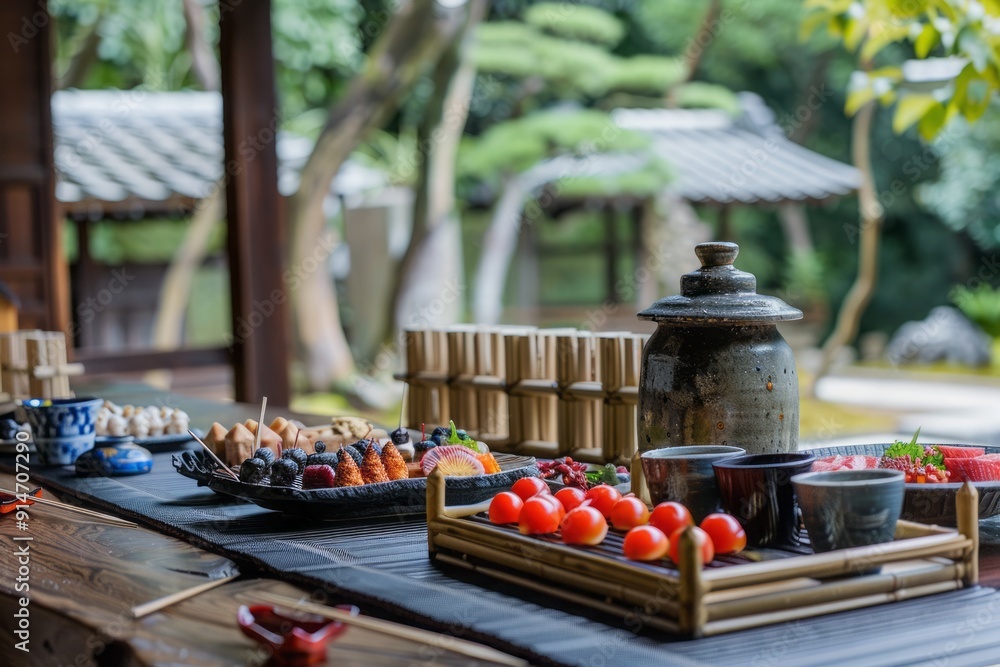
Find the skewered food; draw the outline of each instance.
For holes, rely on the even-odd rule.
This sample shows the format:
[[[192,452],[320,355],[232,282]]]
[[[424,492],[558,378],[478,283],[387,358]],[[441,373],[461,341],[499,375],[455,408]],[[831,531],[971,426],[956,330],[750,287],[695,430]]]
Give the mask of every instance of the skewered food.
[[[266,448],[262,447],[254,453],[254,457],[263,460],[267,464],[271,463],[275,460],[275,456],[271,449]]]
[[[241,482],[253,484],[260,484],[263,480],[269,463],[261,458],[253,457],[245,461],[240,465],[239,476]]]
[[[355,486],[360,486],[364,484],[364,480],[360,468],[352,456],[345,456],[341,455],[335,473],[337,487]],[[347,451],[352,448],[343,448],[341,452]]]
[[[389,477],[382,463],[380,452],[374,443],[369,443],[364,455],[360,469],[364,483],[369,484],[389,481]]]
[[[307,464],[308,456],[304,450],[296,448],[292,448],[290,449],[285,449],[282,454],[282,458],[285,459],[294,461],[297,467],[297,474],[302,473]]]
[[[273,462],[270,466],[270,478],[271,486],[292,486],[298,473],[298,465],[294,460],[288,459],[280,459]]]
[[[383,447],[381,457],[383,466],[390,480],[408,479],[408,469],[405,461],[394,444],[390,442]]]

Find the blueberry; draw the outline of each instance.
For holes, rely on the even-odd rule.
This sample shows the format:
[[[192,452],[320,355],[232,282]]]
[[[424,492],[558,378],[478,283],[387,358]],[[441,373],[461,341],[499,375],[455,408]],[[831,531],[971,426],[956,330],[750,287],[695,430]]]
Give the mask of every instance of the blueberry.
[[[297,466],[296,473],[302,473],[307,463],[308,456],[305,451],[299,448],[290,448],[284,450],[282,454],[282,460],[292,460]]]
[[[319,454],[326,452],[327,447],[325,441],[316,441],[314,448],[316,453]]]
[[[339,456],[350,455],[359,467],[362,465],[363,455],[359,449],[353,446],[349,446],[340,448]]]
[[[459,439],[459,440],[463,440],[463,441],[469,438],[467,431],[463,429],[457,429],[456,434]]]
[[[292,486],[298,473],[298,466],[295,460],[283,458],[272,463],[270,467],[271,482],[271,486]]]
[[[351,445],[351,447],[357,450],[363,455],[366,451],[369,445],[373,445],[375,448],[377,453],[381,456],[381,445],[379,445],[377,441],[373,440],[366,440],[362,439]]]
[[[271,449],[264,447],[260,447],[254,454],[254,458],[260,459],[266,464],[272,463],[275,459],[274,453]]]
[[[255,456],[244,461],[240,466],[239,477],[241,482],[252,484],[259,484],[262,480],[268,463],[261,458]]]
[[[398,446],[404,444],[410,440],[409,432],[404,428],[401,427],[391,432],[390,437],[393,444]]]
[[[307,466],[320,465],[327,465],[335,469],[339,460],[336,453],[319,452],[308,456],[307,462]]]
[[[414,444],[414,448],[416,452],[424,452],[437,446],[438,446],[436,442],[432,440],[425,440]]]

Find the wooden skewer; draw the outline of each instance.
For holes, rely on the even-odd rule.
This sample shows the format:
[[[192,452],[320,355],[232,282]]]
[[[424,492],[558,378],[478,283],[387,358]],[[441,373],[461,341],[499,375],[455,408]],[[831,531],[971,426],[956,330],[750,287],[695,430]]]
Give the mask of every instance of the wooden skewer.
[[[266,602],[286,608],[316,615],[366,629],[479,660],[514,666],[529,665],[527,662],[483,645],[454,637],[407,626],[367,616],[354,615],[342,610],[267,592],[260,592],[255,595]]]
[[[233,575],[227,577],[211,580],[202,584],[158,598],[148,602],[132,607],[131,612],[133,618],[138,619],[177,603],[183,601],[236,579],[240,575]]]
[[[234,479],[239,480],[238,476],[224,463],[217,456],[190,428],[188,431],[189,435],[197,441],[214,460],[218,463],[222,470]]]
[[[262,400],[262,404],[258,424],[255,435],[254,450],[254,454],[260,447],[263,421],[265,413],[267,401],[267,397],[265,395]]]
[[[34,502],[45,505],[56,507],[86,515],[119,525],[131,527],[138,527],[138,524],[128,520],[72,505],[51,499],[32,496],[31,498]],[[0,488],[0,493],[3,493],[20,497],[20,494]]]
[[[299,438],[301,435],[301,429],[296,431],[296,435],[294,440],[293,443],[293,449],[299,448],[298,441],[299,443]]]

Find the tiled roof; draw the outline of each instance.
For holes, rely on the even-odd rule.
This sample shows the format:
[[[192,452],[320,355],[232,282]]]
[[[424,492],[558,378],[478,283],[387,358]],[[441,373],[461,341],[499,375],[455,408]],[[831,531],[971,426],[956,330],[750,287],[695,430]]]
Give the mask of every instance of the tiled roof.
[[[56,91],[52,100],[58,199],[74,214],[94,216],[159,213],[189,207],[210,192],[222,172],[221,97],[212,92],[74,91]],[[673,167],[678,177],[671,187],[682,197],[692,202],[737,203],[749,204],[790,201],[818,201],[855,192],[861,180],[856,168],[826,157],[787,140],[771,112],[755,94],[740,94],[744,113],[736,119],[718,110],[618,109],[611,116],[619,126],[651,134],[655,152]],[[278,137],[279,191],[287,196],[297,188],[298,172],[312,149],[311,139],[282,132]],[[380,172],[348,161],[335,179],[327,202],[330,213],[337,209],[336,197],[385,187],[386,179]],[[591,175],[634,168],[632,156],[608,156],[580,161],[580,169]]]
[[[72,213],[100,216],[110,213],[136,215],[167,212],[182,207],[188,207],[211,191],[222,173],[223,150],[221,96],[212,92],[166,92],[99,90],[72,90],[53,93],[52,104],[56,167],[58,174],[56,196]],[[276,146],[279,160],[279,191],[287,196],[297,188],[299,171],[313,147],[310,138],[280,132]],[[385,187],[387,179],[379,172],[349,161],[345,164],[331,186],[330,206],[336,207],[335,197]]]
[[[774,115],[755,94],[741,93],[740,97],[743,108],[742,116],[734,119],[724,112],[715,110],[618,109],[611,113],[615,123],[624,128],[648,133],[652,137],[654,153],[674,167],[676,179],[670,186],[682,197],[692,202],[735,203],[749,204],[790,201],[819,201],[832,197],[850,194],[860,186],[860,174],[854,167],[829,158],[788,140],[774,120]]]

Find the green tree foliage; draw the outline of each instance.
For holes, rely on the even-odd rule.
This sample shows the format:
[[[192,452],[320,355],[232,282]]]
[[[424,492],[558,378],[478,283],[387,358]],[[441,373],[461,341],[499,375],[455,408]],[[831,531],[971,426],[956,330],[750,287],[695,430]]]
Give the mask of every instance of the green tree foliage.
[[[179,0],[51,0],[49,7],[58,24],[57,71],[65,70],[87,32],[96,29],[100,37],[97,60],[90,68],[83,88],[130,88],[141,85],[152,90],[174,90],[196,87],[184,41],[186,26]],[[383,26],[375,16],[362,23],[363,13],[356,0],[273,0],[272,21],[277,85],[283,106],[283,117],[290,118],[316,107],[327,107],[337,96],[343,83],[358,70],[363,59],[360,30],[378,32]],[[205,6],[207,39],[217,47],[220,4],[208,1]]]
[[[940,162],[940,175],[936,182],[923,185],[919,192],[920,200],[956,231],[968,233],[980,248],[988,250],[1000,247],[1000,194],[996,188],[1000,178],[1000,109],[994,104],[980,122],[974,123],[958,119],[946,128],[935,140],[932,145]]]
[[[813,9],[801,26],[805,35],[823,26],[863,63],[871,63],[890,46],[899,43],[910,44],[917,58],[924,59],[931,55],[955,58],[954,75],[944,71],[943,80],[927,81],[906,76],[903,69],[894,63],[852,77],[850,94],[846,106],[848,113],[854,113],[869,101],[876,100],[885,105],[896,103],[893,121],[893,130],[900,133],[915,124],[924,139],[933,139],[948,121],[960,115],[970,121],[978,120],[985,112],[994,93],[1000,90],[1000,39],[996,27],[1000,21],[1000,2],[993,0],[970,2],[966,0],[866,0],[862,2],[847,0],[809,0],[806,4]]]

